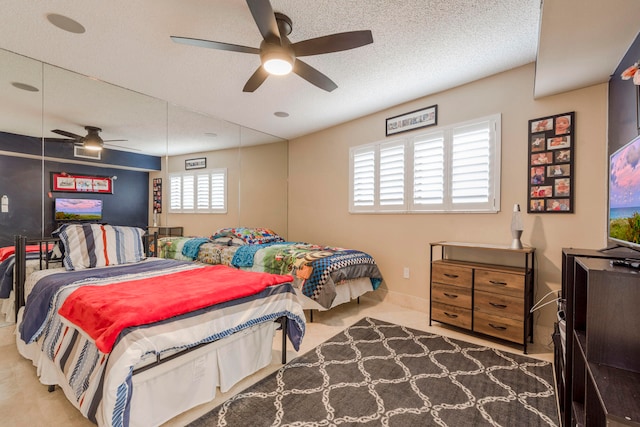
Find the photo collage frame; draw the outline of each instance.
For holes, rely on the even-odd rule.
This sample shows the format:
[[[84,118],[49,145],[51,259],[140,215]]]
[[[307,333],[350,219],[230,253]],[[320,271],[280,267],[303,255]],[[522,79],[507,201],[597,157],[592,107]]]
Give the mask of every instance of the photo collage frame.
[[[153,178],[153,213],[162,213],[162,178]]]
[[[552,116],[529,120],[528,133],[528,162],[529,166],[528,171],[528,213],[574,213],[574,155],[576,142],[575,137],[575,111]]]

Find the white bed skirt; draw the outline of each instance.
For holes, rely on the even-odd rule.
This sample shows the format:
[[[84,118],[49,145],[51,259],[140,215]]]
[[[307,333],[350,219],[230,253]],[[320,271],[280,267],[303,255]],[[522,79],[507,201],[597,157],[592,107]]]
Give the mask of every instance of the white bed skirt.
[[[324,307],[314,300],[302,294],[300,290],[296,288],[296,293],[303,308],[304,309],[315,309],[321,311],[325,311],[336,306],[350,301],[368,292],[373,290],[370,278],[366,277],[342,282],[336,286],[336,296],[330,308],[326,308]]]
[[[241,380],[265,367],[271,363],[274,335],[279,324],[275,322],[266,322],[252,327],[222,340],[212,343],[153,368],[133,376],[133,393],[131,405],[130,427],[149,426],[157,426],[196,406],[214,400],[217,387],[225,393]],[[47,385],[57,385],[63,390],[69,401],[77,407],[70,388],[64,380],[64,376],[58,371],[52,361],[40,352],[39,342],[27,345],[16,335],[16,343],[20,354],[34,363],[41,383]],[[97,425],[108,425],[109,423],[99,419]],[[22,308],[19,313],[19,323],[22,315]]]

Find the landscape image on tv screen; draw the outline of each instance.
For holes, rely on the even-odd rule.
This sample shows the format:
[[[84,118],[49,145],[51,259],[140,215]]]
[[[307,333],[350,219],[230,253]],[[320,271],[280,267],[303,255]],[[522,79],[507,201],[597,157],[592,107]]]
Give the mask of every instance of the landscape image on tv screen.
[[[634,245],[640,245],[640,136],[611,155],[610,162],[609,205],[609,238],[619,242]]]
[[[102,219],[102,200],[88,199],[65,199],[59,198],[55,200],[55,220],[60,221],[94,221]]]

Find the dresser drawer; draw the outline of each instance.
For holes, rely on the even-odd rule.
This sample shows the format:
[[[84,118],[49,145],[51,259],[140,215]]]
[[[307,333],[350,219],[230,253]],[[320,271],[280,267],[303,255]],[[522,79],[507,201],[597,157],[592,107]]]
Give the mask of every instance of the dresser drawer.
[[[475,273],[475,289],[492,293],[498,293],[517,297],[524,298],[525,276],[520,274],[508,273],[499,271],[485,270],[478,269]]]
[[[524,300],[521,298],[511,296],[497,293],[492,293],[480,291],[476,291],[475,294],[474,305],[474,309],[479,311],[498,316],[508,317],[515,320],[524,321]]]
[[[479,311],[474,311],[474,331],[486,334],[492,336],[521,344],[524,344],[523,338],[524,330],[524,323],[517,320],[490,314]]]
[[[445,284],[433,283],[431,291],[431,297],[433,301],[468,309],[472,309],[472,292],[471,288],[449,285]]]
[[[432,306],[431,319],[437,321],[467,329],[471,329],[472,317],[472,313],[470,309],[466,309],[450,305],[432,302]]]
[[[473,269],[468,267],[453,265],[446,265],[448,264],[434,262],[431,266],[432,270],[432,281],[435,282],[454,285],[464,287],[471,288],[472,286]]]

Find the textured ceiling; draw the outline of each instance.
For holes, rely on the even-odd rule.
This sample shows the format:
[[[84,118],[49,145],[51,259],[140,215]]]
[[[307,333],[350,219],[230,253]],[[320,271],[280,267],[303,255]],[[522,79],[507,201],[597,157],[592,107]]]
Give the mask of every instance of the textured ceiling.
[[[535,61],[537,56],[541,15],[539,0],[318,0],[314,1],[272,0],[273,9],[289,16],[294,24],[289,39],[294,42],[337,32],[370,29],[375,43],[354,50],[304,58],[306,62],[327,75],[339,86],[331,93],[324,92],[295,75],[271,77],[254,93],[242,93],[242,86],[259,65],[259,56],[200,48],[173,43],[168,36],[177,35],[258,47],[262,40],[244,0],[127,0],[93,1],[59,0],[43,2],[27,2],[23,0],[1,0],[0,47],[11,51],[171,102],[184,107],[276,136],[290,139]],[[568,20],[563,26],[551,25],[540,38],[551,52],[568,31],[578,34],[589,30],[587,21],[574,29]],[[88,30],[83,34],[67,33],[51,25],[45,17],[50,13],[63,14],[81,23]],[[601,11],[587,12],[589,4],[605,3],[597,0],[545,0],[566,12],[565,3],[578,4],[574,13],[594,20]],[[639,29],[626,27],[623,47],[618,41],[617,58],[622,55]],[[632,8],[640,2],[636,0],[612,0],[612,4]],[[585,52],[584,46],[574,45],[563,61]],[[607,81],[601,73],[588,84]],[[279,110],[290,114],[286,119],[273,116]],[[546,94],[563,90],[557,86],[545,89]],[[545,70],[537,66],[537,75],[544,78]],[[551,81],[556,71],[546,74],[546,81]],[[551,56],[550,64],[560,67],[560,63]],[[602,65],[611,72],[616,63]]]

